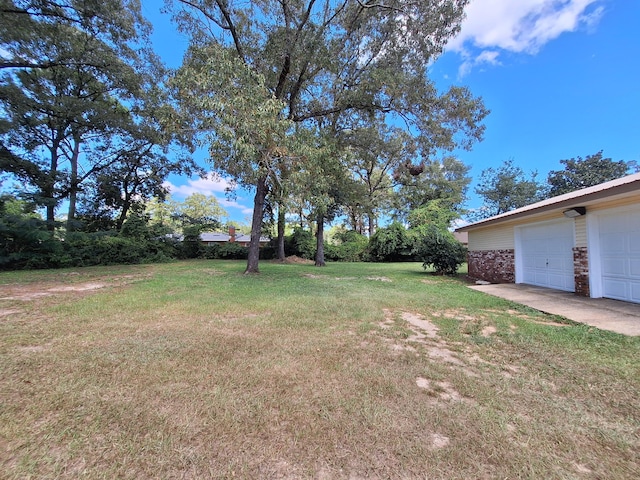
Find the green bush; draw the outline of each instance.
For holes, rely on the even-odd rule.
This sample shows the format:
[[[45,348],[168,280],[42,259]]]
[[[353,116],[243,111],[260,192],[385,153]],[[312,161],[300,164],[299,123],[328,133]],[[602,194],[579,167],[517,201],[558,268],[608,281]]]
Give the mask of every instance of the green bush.
[[[248,248],[241,245],[237,243],[224,243],[219,245],[218,254],[220,259],[248,259]]]
[[[0,269],[32,269],[56,267],[52,259],[61,254],[62,250],[60,243],[47,228],[46,222],[40,219],[22,215],[4,214],[0,217]]]
[[[416,231],[417,240],[414,253],[423,263],[423,268],[426,269],[432,265],[437,274],[448,275],[452,275],[456,273],[458,269],[466,260],[467,249],[447,230],[439,228],[433,225],[419,227]]]
[[[199,258],[212,259],[247,259],[248,255],[248,248],[236,243],[222,243],[203,246],[200,247],[200,251]]]
[[[414,239],[412,234],[400,222],[395,222],[387,227],[378,229],[369,241],[369,254],[372,261],[391,262],[414,261]]]
[[[202,245],[200,237],[201,231],[202,230],[200,226],[188,226],[183,229],[184,235],[178,253],[179,258],[218,258],[216,257],[204,257],[204,249],[206,246]]]
[[[208,259],[219,259],[220,257],[219,249],[220,245],[218,244],[211,244],[209,245],[204,245],[200,247],[200,251],[199,258]]]
[[[131,264],[157,262],[164,262],[176,257],[177,253],[176,243],[170,239],[163,237],[148,239],[123,237],[110,232],[85,233],[79,232],[69,232],[62,243],[64,247],[64,255],[59,258],[56,266],[63,267],[72,267],[98,265]]]
[[[287,256],[294,255],[307,259],[314,259],[316,250],[316,239],[312,233],[299,227],[296,227],[290,236],[285,237],[285,253]]]
[[[325,257],[327,260],[348,262],[357,262],[365,260],[367,256],[367,249],[369,242],[367,237],[355,231],[345,231],[335,235],[336,244],[325,244]]]

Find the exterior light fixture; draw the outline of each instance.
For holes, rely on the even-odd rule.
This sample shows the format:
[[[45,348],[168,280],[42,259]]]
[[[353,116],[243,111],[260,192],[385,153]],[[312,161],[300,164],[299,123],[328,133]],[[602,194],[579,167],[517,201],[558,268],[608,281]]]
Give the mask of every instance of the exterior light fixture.
[[[563,214],[565,217],[572,218],[578,217],[586,214],[586,207],[576,207],[563,211]]]

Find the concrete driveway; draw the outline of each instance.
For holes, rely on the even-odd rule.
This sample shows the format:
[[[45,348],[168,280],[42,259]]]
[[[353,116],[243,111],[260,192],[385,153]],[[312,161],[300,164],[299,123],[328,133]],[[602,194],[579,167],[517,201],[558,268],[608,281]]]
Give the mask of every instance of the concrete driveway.
[[[573,293],[522,284],[493,284],[489,285],[474,285],[469,288],[528,306],[546,313],[562,316],[571,320],[618,333],[631,336],[640,336],[640,304],[631,303],[603,298],[596,299],[577,296]]]

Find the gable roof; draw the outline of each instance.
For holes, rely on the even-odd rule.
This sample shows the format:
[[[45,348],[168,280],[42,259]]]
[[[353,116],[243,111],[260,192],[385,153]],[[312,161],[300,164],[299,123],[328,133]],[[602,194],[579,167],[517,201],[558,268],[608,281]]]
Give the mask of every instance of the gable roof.
[[[200,240],[207,242],[227,242],[230,240],[230,236],[228,233],[212,232],[204,232],[200,234]]]
[[[588,206],[604,199],[608,199],[616,196],[621,197],[640,192],[640,173],[636,173],[621,178],[554,197],[517,209],[458,228],[456,232],[462,232],[500,223],[527,216],[562,209],[568,209],[579,206]]]
[[[216,242],[223,243],[230,242],[231,237],[228,233],[214,232],[204,232],[199,235],[202,242]],[[250,242],[251,236],[246,234],[236,234],[235,237],[235,243],[246,243]],[[269,238],[262,236],[261,235],[260,240],[261,243],[270,242]]]

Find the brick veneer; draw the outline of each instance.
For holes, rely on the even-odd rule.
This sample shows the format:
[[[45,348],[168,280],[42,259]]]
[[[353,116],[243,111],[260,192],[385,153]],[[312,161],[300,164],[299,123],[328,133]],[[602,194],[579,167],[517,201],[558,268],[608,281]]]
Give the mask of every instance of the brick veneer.
[[[575,292],[576,295],[590,297],[589,280],[589,274],[588,253],[586,247],[573,247],[573,258],[574,270]]]
[[[495,283],[515,283],[515,257],[513,248],[505,250],[468,251],[468,273],[469,277]]]

